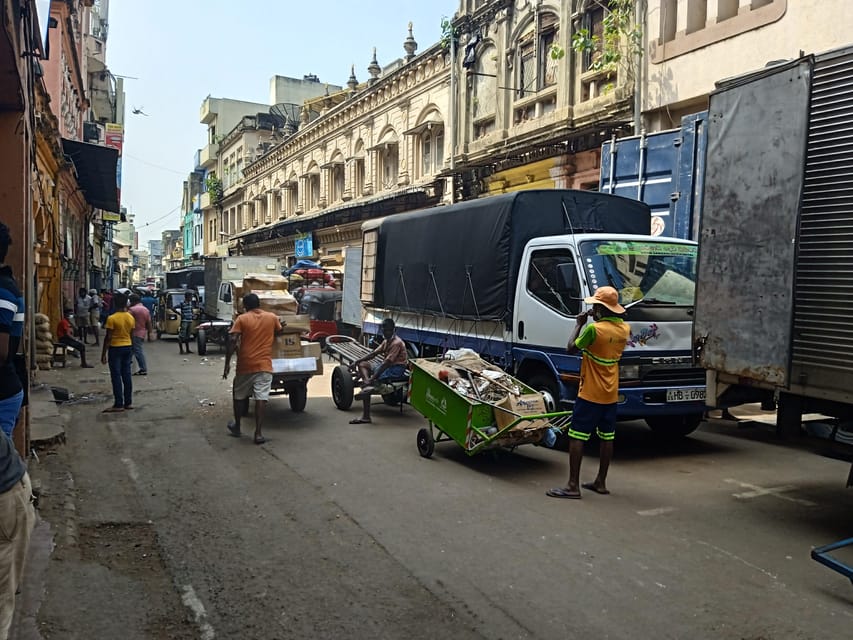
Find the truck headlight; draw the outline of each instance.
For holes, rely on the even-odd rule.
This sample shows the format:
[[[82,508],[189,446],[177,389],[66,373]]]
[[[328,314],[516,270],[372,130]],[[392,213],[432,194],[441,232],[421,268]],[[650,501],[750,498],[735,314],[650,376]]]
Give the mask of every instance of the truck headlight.
[[[619,370],[620,380],[625,380],[640,379],[640,364],[629,364],[627,365],[620,365]]]

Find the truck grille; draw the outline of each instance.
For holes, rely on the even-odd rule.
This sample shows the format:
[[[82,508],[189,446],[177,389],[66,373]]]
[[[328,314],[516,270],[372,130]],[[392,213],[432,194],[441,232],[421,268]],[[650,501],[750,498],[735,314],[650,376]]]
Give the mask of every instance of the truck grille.
[[[698,368],[656,368],[641,371],[641,381],[643,385],[651,385],[684,386],[688,385],[703,386],[706,382],[706,378],[704,369]]]
[[[853,371],[853,327],[851,323],[850,303],[853,298],[853,52],[848,48],[844,53],[818,58],[815,64],[811,89],[811,104],[799,236],[795,289],[792,362],[796,373],[794,382],[825,380],[830,384],[847,385],[843,376],[838,380],[837,371]]]

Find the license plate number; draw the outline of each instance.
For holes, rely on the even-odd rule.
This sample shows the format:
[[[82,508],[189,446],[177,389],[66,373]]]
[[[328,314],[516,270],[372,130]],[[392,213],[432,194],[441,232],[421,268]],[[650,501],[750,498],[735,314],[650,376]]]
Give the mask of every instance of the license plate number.
[[[705,401],[706,397],[706,391],[705,387],[694,387],[692,388],[672,389],[668,389],[666,398],[667,402]]]

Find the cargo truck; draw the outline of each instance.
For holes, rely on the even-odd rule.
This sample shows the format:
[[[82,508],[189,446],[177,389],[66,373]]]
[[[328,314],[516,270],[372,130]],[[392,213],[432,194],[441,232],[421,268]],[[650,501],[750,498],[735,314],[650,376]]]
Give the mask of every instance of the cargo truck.
[[[816,56],[808,56],[722,83],[710,97],[694,335],[699,362],[707,371],[708,405],[726,407],[778,397],[777,427],[781,433],[799,432],[803,412],[816,412],[836,418],[840,426],[853,422],[853,148],[853,46]]]
[[[678,128],[611,140],[603,144],[601,154],[600,191],[643,201],[649,205],[652,217],[651,234],[697,240],[701,210],[705,154],[707,142],[707,111],[683,116]]]
[[[422,357],[434,356],[448,349],[468,347],[544,394],[549,411],[572,406],[579,382],[580,357],[566,353],[567,340],[575,325],[574,317],[588,306],[582,300],[599,286],[608,285],[618,288],[633,332],[620,366],[619,412],[622,419],[643,418],[654,430],[680,435],[693,431],[701,421],[705,397],[704,372],[692,365],[691,338],[697,244],[690,241],[649,236],[650,212],[646,203],[594,192],[566,190],[530,190],[397,215],[364,224],[361,263],[362,330],[369,335],[377,335],[382,318],[391,317],[397,322],[398,334]],[[349,309],[345,285],[344,309]]]
[[[208,294],[204,302],[204,316],[196,331],[197,350],[199,355],[205,355],[210,342],[224,347],[228,332],[233,322],[235,296],[245,276],[251,273],[274,275],[279,276],[281,269],[281,264],[278,258],[262,256],[233,256],[229,257],[205,257],[204,272],[204,287]]]

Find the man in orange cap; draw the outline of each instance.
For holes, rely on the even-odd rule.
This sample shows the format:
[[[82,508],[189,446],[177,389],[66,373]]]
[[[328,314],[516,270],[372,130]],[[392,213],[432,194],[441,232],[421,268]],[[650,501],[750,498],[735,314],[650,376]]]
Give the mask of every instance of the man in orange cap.
[[[592,309],[577,316],[575,329],[566,347],[570,353],[583,352],[578,395],[574,405],[571,428],[567,431],[570,438],[569,459],[569,478],[567,486],[547,490],[546,494],[551,497],[575,499],[581,499],[580,487],[602,494],[607,494],[606,477],[613,452],[619,381],[619,362],[630,334],[630,326],[620,317],[627,311],[619,303],[617,290],[612,287],[605,286],[597,288],[593,296],[585,298],[584,302],[593,305]],[[600,462],[599,471],[595,481],[580,485],[579,479],[584,443],[589,440],[594,428],[600,440]],[[594,320],[590,325],[586,322],[591,314]]]

